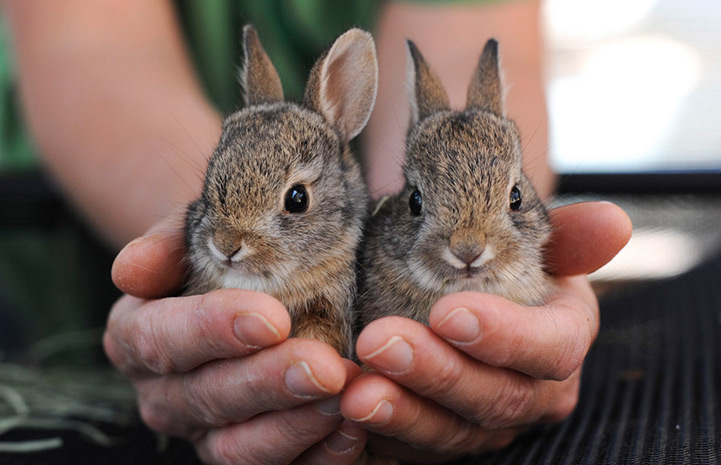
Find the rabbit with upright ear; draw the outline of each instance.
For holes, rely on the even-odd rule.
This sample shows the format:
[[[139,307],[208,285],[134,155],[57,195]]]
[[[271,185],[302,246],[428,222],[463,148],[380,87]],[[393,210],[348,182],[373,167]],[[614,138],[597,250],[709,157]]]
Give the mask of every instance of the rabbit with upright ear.
[[[411,124],[406,141],[405,184],[401,192],[382,201],[369,221],[361,258],[361,285],[359,300],[361,324],[389,315],[405,316],[427,324],[431,306],[443,295],[460,291],[475,291],[500,295],[521,304],[532,305],[542,303],[553,285],[543,268],[542,248],[550,233],[550,223],[545,208],[522,170],[520,135],[515,124],[504,117],[502,86],[496,41],[492,39],[486,43],[468,90],[466,110],[451,111],[446,91],[413,42],[408,41],[408,73],[411,108]]]
[[[301,105],[284,101],[280,79],[264,50],[253,27],[244,27],[244,64],[241,75],[246,107],[225,119],[220,141],[209,162],[201,197],[189,206],[186,218],[185,235],[190,271],[185,294],[198,294],[221,288],[240,288],[267,293],[279,299],[291,314],[292,336],[313,338],[329,343],[344,357],[351,353],[352,304],[356,293],[355,258],[368,206],[367,193],[358,164],[349,150],[349,142],[364,128],[374,104],[377,86],[377,63],[373,40],[367,32],[353,29],[340,36],[314,66]]]

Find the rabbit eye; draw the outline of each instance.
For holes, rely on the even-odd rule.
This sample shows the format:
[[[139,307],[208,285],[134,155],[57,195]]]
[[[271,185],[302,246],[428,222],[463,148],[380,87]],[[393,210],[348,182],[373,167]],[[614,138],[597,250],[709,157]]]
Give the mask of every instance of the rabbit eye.
[[[510,196],[510,207],[512,211],[518,211],[521,207],[522,202],[522,198],[521,193],[517,186],[514,186],[511,191]]]
[[[305,188],[303,185],[295,185],[287,191],[285,198],[285,210],[289,213],[302,213],[306,211],[308,207],[308,201],[309,197]]]
[[[409,199],[409,206],[412,212],[415,216],[419,216],[421,214],[422,206],[422,197],[419,191],[416,188],[412,193]]]

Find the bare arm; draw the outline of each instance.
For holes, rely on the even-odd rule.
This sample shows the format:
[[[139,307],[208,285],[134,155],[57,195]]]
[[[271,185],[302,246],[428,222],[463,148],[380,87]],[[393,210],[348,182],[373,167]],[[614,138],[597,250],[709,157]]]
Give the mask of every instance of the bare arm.
[[[72,202],[108,241],[119,247],[164,217],[173,216],[199,192],[203,169],[220,133],[220,118],[202,94],[184,48],[171,3],[165,0],[123,2],[108,0],[68,0],[61,2],[25,0],[2,2],[3,12],[10,21],[18,63],[22,97],[26,115],[38,147],[50,170]]]
[[[463,108],[471,75],[486,40],[492,36],[499,40],[502,64],[509,89],[506,99],[506,114],[520,126],[524,151],[524,168],[543,198],[551,193],[554,180],[547,161],[548,129],[544,92],[542,62],[542,42],[539,21],[539,1],[532,0],[486,5],[420,5],[400,2],[387,4],[382,13],[377,34],[379,66],[379,90],[375,108],[364,136],[366,151],[366,168],[371,191],[376,197],[383,193],[398,191],[400,184],[400,166],[404,151],[404,140],[409,117],[408,102],[405,87],[406,56],[404,39],[409,38],[415,41],[444,84],[454,108]]]

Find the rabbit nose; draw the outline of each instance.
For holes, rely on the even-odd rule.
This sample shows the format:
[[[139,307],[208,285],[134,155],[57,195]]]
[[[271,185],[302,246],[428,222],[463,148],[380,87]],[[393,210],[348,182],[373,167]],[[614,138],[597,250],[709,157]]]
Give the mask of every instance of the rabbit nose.
[[[464,247],[460,247],[452,248],[451,251],[455,257],[456,257],[465,264],[470,267],[473,262],[481,256],[483,252],[483,248],[476,246],[466,246]]]
[[[240,236],[218,231],[213,237],[210,242],[212,246],[211,251],[214,247],[217,252],[218,258],[230,260],[238,254],[243,248],[243,238]]]
[[[243,249],[242,244],[235,245],[217,241],[212,238],[208,243],[211,253],[219,259],[223,261],[230,261]]]
[[[483,254],[486,247],[486,237],[481,233],[479,233],[469,228],[464,228],[457,231],[451,235],[448,247],[453,256],[452,260],[455,267],[459,267],[462,263],[464,267],[471,267],[474,262]],[[455,259],[460,261],[459,263]]]

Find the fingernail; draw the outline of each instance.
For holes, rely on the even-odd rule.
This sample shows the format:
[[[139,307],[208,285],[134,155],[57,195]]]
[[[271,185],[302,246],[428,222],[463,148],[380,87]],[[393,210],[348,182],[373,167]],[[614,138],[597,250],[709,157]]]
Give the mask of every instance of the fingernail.
[[[464,343],[470,342],[478,338],[480,334],[480,327],[478,319],[468,310],[464,308],[457,308],[449,313],[435,328],[435,332],[441,336],[447,339],[455,342]]]
[[[342,425],[340,428],[327,437],[326,441],[326,445],[330,451],[339,454],[347,453],[355,447],[357,446],[359,438],[355,436]]]
[[[369,423],[375,425],[382,425],[389,422],[393,414],[394,409],[392,403],[387,400],[381,400],[367,416],[360,418],[352,418],[353,421],[361,423]]]
[[[246,345],[252,348],[258,348],[265,347],[280,341],[281,337],[279,331],[262,315],[255,313],[241,313],[236,316],[233,325],[233,330],[236,337]]]
[[[316,408],[324,415],[330,416],[340,414],[340,408],[341,396],[339,395],[334,396],[319,402],[316,404]]]
[[[373,365],[391,373],[400,373],[409,369],[413,362],[413,349],[406,341],[399,336],[392,336],[385,344],[375,351],[365,357],[365,361],[370,361]]]
[[[288,368],[285,373],[285,383],[287,388],[295,395],[303,397],[315,397],[324,393],[331,393],[321,385],[316,379],[312,373],[309,366],[305,361],[295,363]]]

